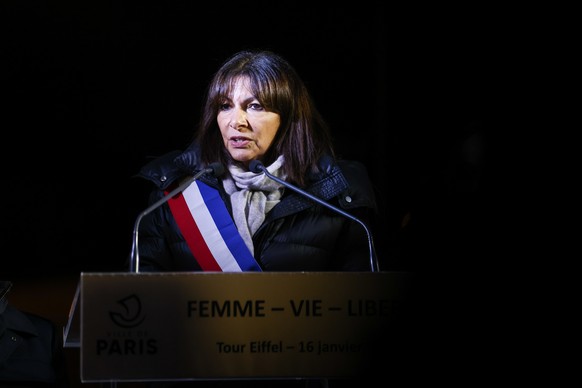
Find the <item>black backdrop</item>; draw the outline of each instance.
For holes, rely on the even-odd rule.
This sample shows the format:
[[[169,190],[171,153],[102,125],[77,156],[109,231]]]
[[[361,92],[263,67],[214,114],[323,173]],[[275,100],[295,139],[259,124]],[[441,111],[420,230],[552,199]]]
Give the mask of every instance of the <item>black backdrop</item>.
[[[2,242],[2,278],[66,272],[122,270],[130,249],[132,228],[136,215],[145,207],[146,189],[131,177],[149,158],[188,144],[198,115],[204,87],[223,59],[242,48],[269,48],[285,56],[303,76],[320,109],[332,127],[341,156],[364,161],[376,186],[382,217],[375,236],[383,270],[476,267],[496,237],[489,233],[492,204],[488,199],[495,189],[490,179],[493,131],[500,105],[497,77],[502,70],[504,53],[496,33],[506,21],[484,9],[397,8],[376,0],[330,6],[300,1],[202,4],[197,1],[143,2],[5,1],[0,5],[2,118],[3,205],[0,238]]]

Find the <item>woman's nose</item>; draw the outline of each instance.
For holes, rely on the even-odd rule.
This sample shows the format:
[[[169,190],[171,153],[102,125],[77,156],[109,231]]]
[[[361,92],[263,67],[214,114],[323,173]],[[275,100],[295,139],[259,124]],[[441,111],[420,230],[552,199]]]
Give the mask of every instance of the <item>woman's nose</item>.
[[[245,127],[247,123],[246,112],[242,109],[238,109],[238,108],[233,110],[232,116],[230,122],[230,126],[235,129],[238,129],[242,127]]]

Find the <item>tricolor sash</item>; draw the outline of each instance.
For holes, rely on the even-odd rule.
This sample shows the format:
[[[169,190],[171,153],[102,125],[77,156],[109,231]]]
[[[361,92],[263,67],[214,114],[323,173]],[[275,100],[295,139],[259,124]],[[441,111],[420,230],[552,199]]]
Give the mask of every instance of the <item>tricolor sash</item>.
[[[168,201],[173,216],[190,249],[203,271],[241,272],[250,271],[261,271],[260,267],[241,237],[218,191],[199,181],[195,181],[185,190]]]

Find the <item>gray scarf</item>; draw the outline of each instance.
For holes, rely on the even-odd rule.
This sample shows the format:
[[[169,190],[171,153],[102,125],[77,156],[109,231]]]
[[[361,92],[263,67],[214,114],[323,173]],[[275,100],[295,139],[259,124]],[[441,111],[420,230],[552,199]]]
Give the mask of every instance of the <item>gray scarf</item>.
[[[284,187],[268,177],[263,173],[256,173],[245,170],[238,166],[232,165],[227,166],[232,177],[227,177],[223,179],[223,184],[226,191],[230,196],[232,207],[234,221],[241,236],[252,254],[254,254],[254,248],[252,240],[252,236],[264,221],[266,215],[280,200]],[[266,168],[268,172],[282,179],[286,179],[281,174],[280,168],[283,164],[284,160],[282,154],[275,162]]]

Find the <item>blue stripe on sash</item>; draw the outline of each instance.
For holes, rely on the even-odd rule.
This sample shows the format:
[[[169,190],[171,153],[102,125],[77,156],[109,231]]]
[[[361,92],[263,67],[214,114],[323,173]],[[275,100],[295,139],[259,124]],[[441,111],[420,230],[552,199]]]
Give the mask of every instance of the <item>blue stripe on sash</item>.
[[[220,233],[228,248],[239,265],[242,271],[262,271],[260,267],[244,242],[237,229],[220,196],[218,191],[199,181],[195,181],[207,207]]]

